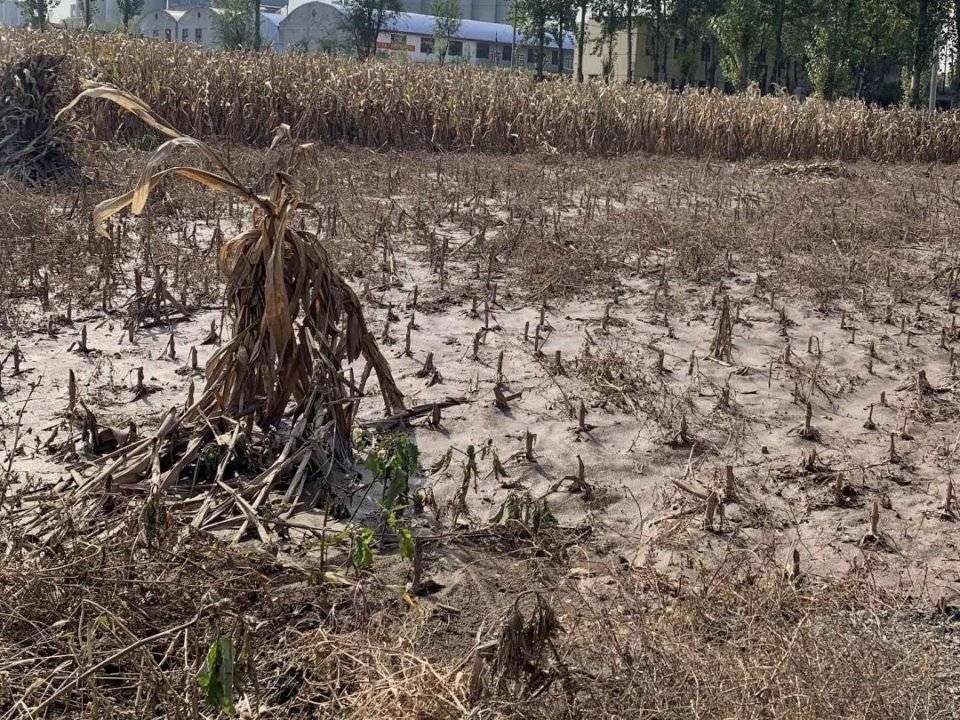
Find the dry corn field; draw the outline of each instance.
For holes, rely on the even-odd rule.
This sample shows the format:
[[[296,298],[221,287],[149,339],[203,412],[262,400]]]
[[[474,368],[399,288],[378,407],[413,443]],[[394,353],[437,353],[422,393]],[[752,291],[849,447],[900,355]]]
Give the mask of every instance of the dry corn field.
[[[758,157],[791,160],[822,158],[953,162],[960,159],[960,112],[940,113],[932,119],[920,112],[873,109],[855,101],[801,104],[788,97],[667,92],[647,84],[630,87],[569,83],[537,83],[518,73],[383,63],[359,64],[337,57],[264,54],[257,56],[205,52],[194,47],[112,36],[20,32],[0,28],[0,61],[37,53],[66,57],[73,78],[91,78],[118,85],[138,96],[175,127],[195,137],[217,137],[243,144],[267,145],[277,124],[289,123],[295,136],[323,142],[430,149],[512,152],[553,150],[597,154],[652,152],[735,159]],[[102,139],[144,137],[142,126],[103,107],[92,116],[93,132]]]
[[[516,77],[301,58],[208,55],[136,41],[46,34],[3,37],[3,54],[66,53],[67,103],[80,76],[118,83],[142,99],[95,84],[62,116],[76,121],[64,150],[80,179],[42,183],[33,174],[0,183],[0,717],[12,718],[611,718],[960,719],[960,417],[960,171],[954,164],[875,161],[956,158],[955,119],[767,99],[668,94],[648,88],[536,86]],[[567,151],[638,151],[605,158]],[[164,85],[175,60],[184,82]]]

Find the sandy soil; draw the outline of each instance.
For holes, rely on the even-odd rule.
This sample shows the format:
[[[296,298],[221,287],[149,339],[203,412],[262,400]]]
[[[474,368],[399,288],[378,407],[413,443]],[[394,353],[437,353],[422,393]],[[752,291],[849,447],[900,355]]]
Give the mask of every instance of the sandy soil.
[[[960,595],[960,521],[944,511],[945,495],[960,436],[955,375],[951,372],[952,309],[941,295],[897,303],[889,287],[870,288],[867,303],[832,304],[825,310],[804,297],[772,297],[734,253],[720,287],[662,276],[670,250],[625,259],[617,284],[608,291],[564,299],[547,297],[544,312],[528,295],[511,294],[513,272],[494,263],[491,276],[469,252],[470,233],[452,221],[437,228],[453,248],[468,243],[447,262],[443,289],[423,238],[403,231],[392,236],[393,271],[382,285],[358,279],[370,323],[381,338],[388,312],[395,313],[384,348],[410,404],[463,399],[443,411],[439,428],[419,420],[413,430],[425,470],[417,485],[430,488],[447,524],[468,445],[478,448],[480,477],[467,496],[467,522],[486,523],[513,492],[524,491],[545,500],[561,525],[588,527],[605,552],[635,566],[650,565],[675,577],[743,550],[786,566],[796,548],[802,570],[836,576],[867,565],[883,582],[949,598]],[[80,395],[102,423],[124,430],[130,418],[149,428],[169,406],[185,402],[188,383],[202,384],[200,373],[189,368],[189,349],[196,347],[200,369],[217,345],[201,343],[221,317],[220,308],[199,309],[187,320],[138,331],[134,344],[127,339],[123,312],[76,311],[70,323],[58,316],[51,326],[33,300],[21,300],[25,329],[0,340],[0,358],[17,345],[24,356],[16,375],[9,359],[3,367],[2,434],[5,450],[12,447],[22,413],[14,469],[25,479],[66,477],[70,466],[50,450],[69,433],[64,421],[68,371],[75,371]],[[731,363],[708,359],[724,294],[735,319]],[[451,551],[434,569],[451,577],[466,562]],[[705,499],[713,491],[721,501],[712,528],[705,527]],[[377,390],[371,386],[363,417],[378,417]],[[133,390],[138,367],[143,367],[148,394],[137,399]],[[502,394],[515,397],[500,408],[495,395],[502,352]],[[82,326],[87,328],[89,352],[75,350]],[[806,402],[809,397],[813,432],[803,437]],[[535,433],[532,462],[525,457],[525,433]],[[449,468],[427,472],[454,447]],[[655,196],[657,188],[637,182],[636,196]],[[406,327],[414,316],[410,356],[404,353]],[[874,504],[879,512],[878,537],[869,535]],[[427,353],[432,352],[436,373],[422,373]],[[916,389],[918,372],[924,371],[931,388]],[[493,448],[508,475],[493,472]],[[585,428],[577,427],[581,399],[586,407]],[[433,523],[429,511],[417,521],[422,531]],[[570,254],[569,273],[578,273],[576,252]],[[410,208],[417,199],[398,197],[398,206]],[[733,470],[734,488],[726,487],[727,466]],[[166,349],[172,331],[177,357]],[[924,262],[927,249],[917,248],[917,262]]]

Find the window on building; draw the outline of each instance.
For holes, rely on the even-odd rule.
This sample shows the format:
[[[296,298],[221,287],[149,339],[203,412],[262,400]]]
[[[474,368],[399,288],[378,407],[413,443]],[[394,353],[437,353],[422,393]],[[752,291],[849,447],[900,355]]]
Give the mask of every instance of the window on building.
[[[203,39],[202,28],[199,27],[195,29],[195,42],[200,43],[204,40]]]
[[[186,43],[189,39],[189,29],[184,27],[181,31],[181,41]]]
[[[488,60],[490,57],[490,44],[485,42],[476,42],[476,58],[479,59]]]
[[[420,37],[420,52],[423,54],[429,55],[433,54],[434,50],[434,42],[433,38],[429,37]]]
[[[165,41],[170,42],[172,38],[172,33],[171,29],[167,28],[166,30],[165,28]]]
[[[459,57],[463,55],[463,44],[461,41],[453,40],[449,42],[448,50],[448,54],[453,57]]]
[[[197,13],[197,18],[200,19],[201,17],[201,13],[199,10]]]
[[[512,59],[512,53],[513,49],[512,45],[502,45],[500,52],[500,56],[503,61],[510,62]]]
[[[390,33],[390,41],[392,48],[397,50],[402,49],[406,49],[407,44],[406,39],[407,41],[406,35],[401,33]]]

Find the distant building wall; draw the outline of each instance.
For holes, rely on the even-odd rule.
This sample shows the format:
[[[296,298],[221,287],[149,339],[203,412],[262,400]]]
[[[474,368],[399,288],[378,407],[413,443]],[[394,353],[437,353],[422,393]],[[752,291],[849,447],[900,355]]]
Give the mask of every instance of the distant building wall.
[[[347,46],[350,41],[349,35],[343,30],[343,15],[335,8],[322,3],[308,2],[293,9],[279,24],[279,37],[277,48],[279,52],[317,52],[330,50],[340,46]]]
[[[146,38],[169,42],[191,43],[206,48],[216,48],[220,46],[220,40],[216,18],[216,10],[206,5],[196,5],[179,10],[155,10],[143,13],[136,24],[139,30],[139,34]],[[277,46],[279,42],[279,36],[276,16],[263,16],[261,22],[261,35],[265,43]]]
[[[340,6],[327,0],[310,0],[295,7],[287,14],[263,13],[261,28],[262,37],[278,52],[298,52],[353,51],[352,38],[344,26],[345,14]],[[456,37],[451,40],[446,63],[512,67],[533,70],[536,65],[536,49],[525,45],[510,25],[465,19]],[[143,13],[136,24],[140,35],[146,38],[169,42],[187,42],[214,49],[220,45],[216,16],[219,11],[204,4],[178,9],[154,9]],[[384,58],[417,62],[440,62],[435,39],[435,18],[408,11],[391,20],[390,25],[378,35],[377,54]],[[560,54],[555,44],[545,49],[544,70],[549,73],[556,72]],[[572,36],[567,35],[562,57],[565,73],[572,73],[574,55]]]
[[[98,29],[115,29],[122,26],[121,14],[115,0],[100,0],[94,2],[91,12],[91,25]],[[69,16],[64,23],[74,26],[82,26],[85,21],[83,4],[79,2],[72,2],[69,9]]]
[[[655,73],[654,66],[652,27],[646,18],[638,18],[635,25],[633,41],[634,61],[633,80],[652,80],[676,87],[681,86],[684,80],[683,57],[689,58],[689,85],[696,87],[722,87],[725,81],[718,66],[716,39],[709,37],[696,41],[697,47],[687,46],[683,37],[668,34],[665,39],[666,45],[666,73]],[[584,76],[588,79],[604,79],[604,65],[610,56],[607,42],[596,48],[595,39],[601,36],[600,25],[592,22],[588,27],[588,32],[584,50]],[[609,80],[625,81],[627,77],[627,33],[621,30],[614,40]]]
[[[140,34],[147,38],[152,38],[172,42],[177,40],[178,36],[177,32],[179,25],[178,21],[171,13],[164,10],[156,10],[142,14],[139,24]]]
[[[17,3],[10,0],[0,0],[0,26],[16,27],[25,24],[24,18]]]
[[[510,42],[509,33],[506,37],[490,40],[476,40],[465,38],[452,41],[445,60],[447,64],[462,64],[509,67],[531,70],[536,68],[536,48]],[[432,34],[412,32],[383,31],[378,37],[377,46],[379,55],[389,58],[402,59],[425,63],[437,63],[441,59],[435,48],[436,41]],[[559,49],[547,47],[545,51],[544,69],[546,73],[556,73]],[[569,74],[573,66],[574,50],[568,46],[563,52],[564,71]]]

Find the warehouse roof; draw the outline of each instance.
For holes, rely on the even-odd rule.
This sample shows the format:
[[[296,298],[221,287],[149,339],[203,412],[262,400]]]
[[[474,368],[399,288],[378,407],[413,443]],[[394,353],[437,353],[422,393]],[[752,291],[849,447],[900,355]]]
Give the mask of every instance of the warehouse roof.
[[[223,11],[220,8],[203,5],[198,5],[190,8],[176,10],[163,8],[156,10],[147,11],[141,15],[141,19],[152,13],[156,15],[160,13],[167,15],[175,21],[179,23],[184,16],[195,10],[207,10],[214,14],[219,14]],[[261,22],[265,21],[270,23],[275,26],[278,26],[285,16],[285,12],[261,12]]]
[[[509,43],[514,41],[514,28],[510,24],[463,19],[458,30],[454,35],[454,39],[487,42]],[[385,24],[383,30],[431,36],[435,33],[436,16],[424,14],[401,12]],[[308,0],[307,2],[297,3],[295,7],[317,3],[331,6],[341,13],[345,12],[342,5],[331,0]],[[574,36],[570,33],[565,33],[564,49],[574,48]],[[533,40],[525,41],[523,35],[517,31],[516,42],[522,44],[534,44]],[[552,35],[547,33],[547,47],[556,47],[556,43]]]
[[[457,32],[454,36],[456,39],[488,42],[511,43],[514,38],[514,28],[510,24],[463,19]],[[387,24],[387,30],[423,35],[433,35],[435,31],[436,16],[414,13],[400,13]],[[573,35],[566,33],[564,48],[568,49],[573,47]],[[557,47],[552,35],[547,34],[547,47]],[[516,32],[517,43],[532,44],[532,40],[525,43],[522,33]]]

